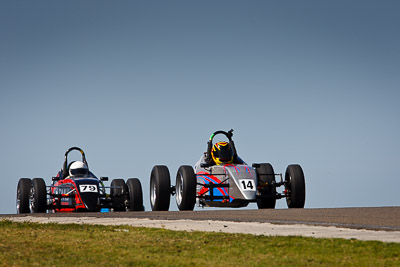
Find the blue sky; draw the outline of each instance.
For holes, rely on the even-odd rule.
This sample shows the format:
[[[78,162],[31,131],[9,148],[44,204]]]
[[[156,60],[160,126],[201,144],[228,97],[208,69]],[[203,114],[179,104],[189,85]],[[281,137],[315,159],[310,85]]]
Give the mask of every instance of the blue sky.
[[[301,163],[306,176],[307,208],[369,206],[399,206],[400,127],[399,123],[400,77],[400,3],[396,1],[70,1],[0,1],[0,170],[0,214],[15,213],[15,196],[18,179],[22,177],[43,177],[47,184],[62,166],[64,153],[70,146],[78,146],[84,149],[91,169],[96,175],[123,178],[137,177],[142,181],[145,208],[149,211],[149,178],[152,167],[157,164],[168,165],[173,183],[179,165],[194,165],[205,150],[208,137],[213,131],[235,129],[234,138],[239,155],[248,163],[270,161],[277,173],[284,172],[287,164]],[[276,208],[286,208],[285,200],[279,200]],[[171,209],[176,210],[175,199],[171,198]]]

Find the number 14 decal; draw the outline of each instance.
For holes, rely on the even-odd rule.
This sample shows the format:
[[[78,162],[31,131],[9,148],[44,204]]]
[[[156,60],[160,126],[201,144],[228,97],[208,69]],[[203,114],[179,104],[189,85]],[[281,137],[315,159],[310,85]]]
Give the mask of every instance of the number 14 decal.
[[[244,180],[240,180],[240,183],[239,181],[242,191],[255,191],[256,189],[254,182],[254,180],[248,179],[242,179]]]

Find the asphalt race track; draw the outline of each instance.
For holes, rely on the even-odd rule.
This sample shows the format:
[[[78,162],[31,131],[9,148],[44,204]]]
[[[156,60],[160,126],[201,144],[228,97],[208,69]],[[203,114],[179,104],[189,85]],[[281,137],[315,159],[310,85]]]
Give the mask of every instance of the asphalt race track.
[[[134,226],[159,227],[175,230],[186,230],[191,231],[196,230],[274,235],[300,235],[318,237],[330,237],[353,238],[364,240],[378,240],[388,242],[400,242],[400,207],[370,207],[368,208],[341,208],[319,209],[283,209],[247,210],[243,209],[199,210],[194,211],[126,212],[92,213],[76,213],[0,215],[0,219],[11,219],[17,221],[52,222],[69,223],[120,224],[129,224]],[[262,232],[256,232],[256,228],[261,228]],[[327,229],[330,233],[321,233]],[[264,230],[271,227],[270,232]],[[347,234],[350,230],[353,234]],[[204,229],[204,225],[209,226]]]
[[[166,211],[124,212],[94,213],[79,213],[37,214],[29,214],[30,216],[47,217],[59,216],[64,217],[94,217],[105,218],[109,217],[116,218],[146,218],[154,220],[206,220],[221,221],[244,222],[265,222],[279,224],[300,224],[326,226],[332,226],[357,229],[400,231],[400,207],[370,207],[368,208],[341,208],[319,209],[282,209],[246,210],[242,209],[216,210],[206,210],[208,209],[193,211]],[[27,216],[22,214],[14,215],[0,215],[0,217],[21,216]]]

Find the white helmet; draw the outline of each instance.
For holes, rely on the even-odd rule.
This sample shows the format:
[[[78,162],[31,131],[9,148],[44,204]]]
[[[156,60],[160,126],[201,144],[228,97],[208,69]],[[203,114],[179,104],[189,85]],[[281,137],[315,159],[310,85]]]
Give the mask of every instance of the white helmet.
[[[88,167],[83,162],[79,161],[76,161],[72,163],[69,168],[69,175],[72,176],[84,176],[88,174],[89,172]]]

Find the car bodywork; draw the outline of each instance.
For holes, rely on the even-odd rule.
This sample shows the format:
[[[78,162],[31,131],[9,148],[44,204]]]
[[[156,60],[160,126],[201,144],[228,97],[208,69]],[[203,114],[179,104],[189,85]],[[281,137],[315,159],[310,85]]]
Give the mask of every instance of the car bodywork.
[[[124,211],[128,210],[135,211],[144,211],[141,183],[137,178],[129,178],[126,184],[123,179],[114,179],[108,187],[104,186],[104,181],[108,181],[108,177],[96,177],[90,170],[84,175],[70,175],[69,168],[73,162],[68,163],[68,154],[72,151],[79,151],[82,156],[82,162],[88,167],[84,151],[78,147],[71,147],[65,154],[65,158],[63,166],[56,176],[52,178],[52,182],[50,186],[46,186],[43,178],[33,178],[35,179],[23,178],[20,179],[17,187],[17,199],[16,203],[17,209],[17,213],[68,212],[89,212]]]
[[[100,211],[101,208],[108,209],[113,208],[111,198],[106,193],[106,188],[103,182],[104,178],[101,180],[96,177],[91,173],[86,177],[68,177],[64,179],[55,179],[54,183],[50,187],[50,191],[48,201],[48,208],[58,212],[85,211]]]
[[[254,168],[244,163],[240,164],[227,164],[222,166],[217,165],[206,167],[200,167],[206,163],[205,156],[202,156],[200,160],[195,165],[194,169],[197,180],[196,194],[197,193],[198,204],[206,206],[219,207],[244,207],[248,205],[248,203],[256,200],[257,188],[257,174]]]
[[[288,166],[285,173],[285,180],[281,173],[276,174],[273,169],[271,163],[256,163],[249,165],[242,160],[237,154],[235,145],[232,139],[233,133],[233,129],[227,132],[223,131],[217,131],[212,134],[208,142],[207,151],[202,155],[197,163],[192,167],[188,165],[183,165],[178,169],[175,186],[170,186],[170,175],[167,166],[161,165],[154,166],[150,177],[150,201],[152,210],[169,210],[170,195],[176,195],[176,202],[179,210],[193,210],[196,203],[200,206],[217,207],[231,207],[236,208],[245,207],[252,202],[256,202],[259,209],[271,208],[275,208],[276,199],[286,198],[287,204],[289,208],[303,208],[305,201],[305,181],[303,171],[299,164],[293,164]],[[223,135],[228,139],[233,155],[232,162],[228,164],[223,164],[217,165],[213,160],[211,154],[214,137],[219,134]],[[284,186],[284,191],[279,193],[276,189],[281,186]],[[280,181],[276,181],[275,176],[280,176]]]

